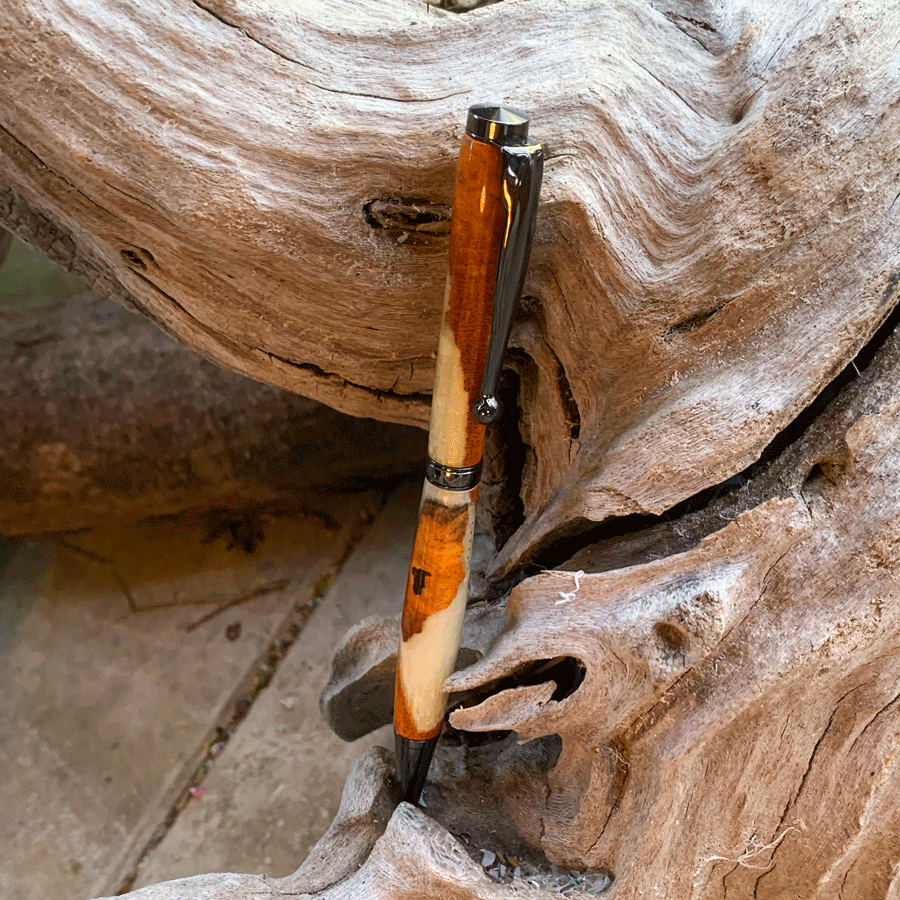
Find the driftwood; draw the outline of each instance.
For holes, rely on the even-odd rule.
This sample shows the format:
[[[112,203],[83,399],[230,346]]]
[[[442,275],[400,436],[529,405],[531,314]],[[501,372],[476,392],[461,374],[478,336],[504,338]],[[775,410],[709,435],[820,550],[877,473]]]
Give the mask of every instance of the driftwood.
[[[365,897],[492,898],[546,896],[537,878],[491,878],[479,865],[483,849],[502,849],[541,874],[556,865],[612,873],[614,898],[664,897],[895,898],[900,887],[900,673],[900,609],[896,549],[900,539],[900,336],[894,336],[865,373],[847,388],[812,428],[754,483],[677,523],[655,528],[658,547],[682,544],[682,551],[633,566],[595,574],[558,570],[535,576],[516,587],[506,603],[472,608],[462,651],[482,658],[452,677],[448,686],[473,705],[451,712],[449,729],[425,795],[427,815],[403,803],[392,812],[393,770],[379,755],[361,758],[346,787],[342,811],[303,867],[289,879],[215,875],[144,888],[142,900],[190,897]],[[352,630],[336,657],[335,675],[324,699],[331,720],[351,723],[359,696],[368,694],[366,731],[389,718],[390,662],[398,631],[372,621]],[[467,732],[492,732],[487,742],[474,741]]]
[[[456,16],[407,0],[370,7],[252,0],[119,4],[106,0],[0,0],[7,35],[0,52],[0,215],[21,233],[219,363],[359,415],[424,424],[441,303],[452,172],[465,107],[494,98],[530,108],[548,157],[531,278],[513,336],[505,387],[508,415],[494,432],[482,500],[494,545],[483,568],[496,580],[452,688],[461,698],[420,810],[366,812],[390,777],[369,758],[348,785],[347,808],[296,884],[225,875],[145,889],[144,898],[181,896],[468,897],[529,896],[539,888],[492,880],[477,864],[481,846],[548,864],[612,873],[611,898],[897,898],[900,894],[897,641],[898,399],[894,330],[900,278],[900,10],[874,0],[529,2],[508,0]],[[335,724],[352,719],[351,698],[370,697],[364,728],[387,715],[382,686],[390,679],[390,627],[370,625],[371,643],[341,652],[325,706]],[[327,860],[353,846],[342,872]]]
[[[81,529],[102,523],[192,511],[327,508],[327,497],[343,490],[356,490],[421,470],[425,436],[416,429],[346,416],[318,403],[222,370],[171,340],[145,320],[88,292],[40,309],[0,310],[0,367],[7,374],[0,387],[0,530],[5,535]]]
[[[803,436],[752,482],[681,520],[598,544],[560,569],[532,577],[515,588],[506,604],[502,631],[481,606],[471,609],[465,646],[482,659],[453,676],[447,686],[467,705],[451,713],[450,724],[466,732],[514,733],[523,748],[504,740],[446,750],[427,797],[429,814],[479,847],[506,846],[515,853],[579,867],[606,868],[618,876],[615,898],[645,896],[651,887],[665,897],[893,897],[900,886],[900,673],[900,591],[896,550],[900,517],[900,335],[893,335],[864,373],[845,388]],[[379,641],[376,622],[356,629],[368,635],[365,654],[340,652],[322,702],[338,733],[377,668],[389,669],[397,633]],[[627,552],[636,565],[590,574],[608,559]]]
[[[405,803],[394,809],[396,785],[386,752],[377,747],[357,762],[349,777],[336,820],[310,854],[309,860],[293,875],[280,880],[261,876],[219,874],[188,878],[144,888],[130,896],[147,900],[181,900],[185,897],[216,898],[220,900],[274,900],[279,897],[318,898],[337,900],[364,897],[376,900],[398,897],[456,900],[475,897],[502,900],[539,900],[547,894],[526,886],[498,887],[468,858],[457,842],[442,828],[417,809]]]
[[[868,340],[896,302],[900,117],[897,108],[897,9],[891,4],[841,2],[684,4],[677,0],[527,4],[513,0],[456,16],[407,0],[361,9],[327,0],[293,5],[264,0],[119,5],[106,0],[1,0],[5,32],[0,89],[0,217],[83,272],[99,291],[126,300],[190,345],[230,367],[350,412],[401,422],[425,423],[441,304],[452,175],[464,109],[479,98],[510,99],[534,111],[533,133],[547,144],[545,187],[528,298],[513,342],[519,379],[523,517],[493,567],[499,573],[533,558],[559,538],[613,517],[662,511],[748,467]],[[506,38],[511,18],[522,41]]]

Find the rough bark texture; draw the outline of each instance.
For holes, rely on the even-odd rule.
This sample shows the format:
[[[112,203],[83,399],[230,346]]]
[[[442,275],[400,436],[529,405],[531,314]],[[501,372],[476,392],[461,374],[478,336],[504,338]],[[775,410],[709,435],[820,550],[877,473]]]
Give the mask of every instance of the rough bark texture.
[[[322,842],[304,882],[221,875],[144,890],[142,897],[278,897],[539,897],[523,881],[493,882],[464,851],[490,845],[539,862],[611,871],[610,898],[900,898],[900,677],[897,672],[900,451],[897,350],[892,339],[900,280],[900,10],[873,0],[773,0],[498,3],[455,16],[406,0],[370,6],[249,0],[123,4],[107,0],[0,0],[7,38],[0,46],[0,216],[200,351],[230,367],[356,413],[421,425],[427,413],[444,276],[452,168],[466,105],[491,97],[533,110],[533,134],[547,145],[546,179],[531,276],[513,337],[506,382],[510,413],[490,440],[487,497],[502,545],[487,566],[494,575],[527,580],[479,613],[487,625],[468,650],[480,658],[448,683],[463,696],[426,792],[428,815],[401,804],[390,817],[352,806],[354,792],[373,798],[389,782],[385,762],[367,760],[348,785],[351,814]],[[325,709],[336,724],[351,718],[346,700],[371,697],[372,722],[385,717],[389,626],[370,627],[367,647],[341,653]]]
[[[0,387],[0,530],[6,536],[78,529],[113,520],[126,521],[187,511],[314,507],[327,510],[333,494],[420,471],[425,449],[424,433],[417,429],[346,416],[321,404],[220,369],[166,337],[148,322],[89,292],[40,309],[0,309],[0,368],[6,375]]]

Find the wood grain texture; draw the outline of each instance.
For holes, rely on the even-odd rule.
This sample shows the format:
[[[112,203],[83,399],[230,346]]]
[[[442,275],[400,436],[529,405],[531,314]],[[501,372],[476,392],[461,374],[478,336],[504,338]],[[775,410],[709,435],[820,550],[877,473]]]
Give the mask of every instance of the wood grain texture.
[[[418,527],[412,551],[409,576],[406,588],[402,621],[402,640],[406,641],[421,632],[425,620],[433,613],[446,608],[467,576],[467,571],[463,564],[466,538],[469,531],[470,501],[474,503],[474,497],[466,496],[471,492],[459,492],[461,503],[453,507],[447,507],[429,498],[423,499]]]
[[[474,507],[477,491],[446,491],[425,483],[403,606],[394,703],[394,726],[397,733],[411,740],[420,741],[437,737],[443,722],[446,697],[443,691],[443,683],[453,670],[457,657],[468,592],[468,581],[474,523]]]
[[[599,572],[549,571],[521,583],[508,600],[501,628],[478,646],[482,658],[450,680],[453,689],[484,693],[450,719],[462,729],[514,729],[510,737],[440,746],[427,790],[427,813],[402,804],[389,816],[357,806],[358,816],[340,818],[314,852],[328,885],[305,867],[292,879],[275,882],[255,876],[217,875],[145,888],[139,900],[273,898],[287,894],[334,900],[418,897],[493,900],[547,897],[519,877],[505,883],[488,878],[479,864],[481,847],[571,864],[603,866],[614,874],[609,900],[729,900],[785,900],[894,900],[900,887],[900,591],[900,337],[896,332],[866,369],[841,392],[805,434],[739,496],[728,496],[678,523],[679,537],[667,522],[655,529],[662,558],[640,557],[641,535],[631,535],[632,563],[603,570],[601,547],[594,548]],[[572,654],[585,665],[584,679],[565,696],[555,696],[557,684],[509,685],[523,665]],[[348,794],[368,799],[391,787],[389,767],[379,768],[364,760]]]
[[[428,814],[470,847],[500,847],[522,859],[546,857],[557,864],[603,868],[615,874],[610,900],[731,898],[892,900],[900,886],[900,679],[896,664],[900,645],[900,336],[897,332],[797,441],[743,489],[677,521],[597,544],[562,568],[536,575],[517,586],[489,627],[484,608],[471,611],[485,639],[467,640],[479,659],[449,679],[446,687],[468,700],[450,714],[450,725],[462,730],[457,747],[442,742],[426,792]],[[350,689],[351,671],[337,672],[332,701],[364,691],[372,656]],[[565,667],[537,678],[547,660],[578,659],[584,678],[565,680]],[[390,641],[370,622],[371,651],[386,661]],[[470,876],[467,857],[457,863],[460,881]],[[502,884],[490,892],[471,896],[504,897]],[[472,731],[486,732],[482,742],[465,738]]]
[[[423,424],[427,418],[447,244],[434,225],[448,213],[462,111],[473,101],[495,99],[528,108],[548,156],[533,263],[509,359],[518,405],[521,523],[492,565],[496,573],[512,571],[595,523],[616,523],[572,563],[519,585],[495,644],[450,683],[474,698],[452,721],[469,729],[509,728],[534,740],[461,741],[435,761],[427,816],[401,805],[361,867],[349,869],[321,897],[528,897],[529,887],[488,881],[451,833],[612,870],[610,898],[892,900],[898,896],[898,546],[897,353],[853,375],[856,356],[896,308],[899,282],[900,9],[874,0],[528,2],[510,0],[454,17],[401,0],[370,7],[237,0],[123,5],[107,0],[0,0],[6,39],[0,48],[0,211],[20,232],[72,261],[191,345],[227,365],[355,412]],[[158,895],[259,896],[288,889],[257,878],[223,877],[155,889]],[[655,518],[738,473],[735,488],[669,520]],[[532,684],[536,671],[560,658],[584,664],[584,681],[564,675]],[[748,469],[781,434],[790,447],[766,467]],[[828,413],[813,428],[801,415],[816,397]],[[356,826],[377,832],[379,821],[362,813]]]
[[[444,466],[469,467],[481,463],[485,427],[473,418],[472,407],[478,399],[491,331],[491,317],[501,234],[506,217],[502,193],[501,153],[498,146],[463,136],[455,182],[447,288],[439,343],[429,436],[429,457]],[[404,601],[393,714],[395,733],[415,742],[429,740],[440,734],[446,699],[442,686],[456,662],[468,588],[477,491],[447,491],[425,483]]]
[[[735,0],[723,4],[636,0],[537,4],[510,0],[457,16],[407,0],[387,0],[375,9],[351,8],[334,0],[288,4],[280,0],[215,0],[122,4],[106,0],[0,0],[5,39],[0,54],[0,216],[197,349],[222,364],[357,414],[424,425],[428,416],[447,252],[446,223],[465,108],[489,98],[532,110],[532,133],[545,144],[547,160],[533,261],[511,360],[520,384],[523,522],[494,568],[511,571],[564,534],[625,514],[658,514],[747,467],[865,343],[896,302],[900,121],[897,5],[878,2]]]
[[[563,744],[548,778],[533,767],[531,792],[519,767],[517,791],[532,797],[547,796],[546,806],[510,802],[488,819],[516,819],[518,834],[528,834],[553,858],[607,866],[618,875],[614,896],[631,900],[662,884],[661,897],[854,898],[874,900],[895,895],[900,854],[900,679],[897,672],[900,556],[896,534],[900,514],[899,339],[896,332],[859,378],[853,380],[806,433],[744,490],[675,523],[609,543],[621,555],[631,545],[630,563],[605,569],[603,547],[593,548],[600,572],[575,575],[591,563],[587,555],[521,584],[508,600],[506,628],[481,661],[448,681],[450,690],[488,688],[484,702],[451,714],[451,724],[464,729],[513,729],[520,740],[560,734]],[[490,685],[536,661],[570,654],[586,665],[584,680],[570,695],[548,700],[523,690],[490,691]],[[452,810],[464,796],[457,781],[441,809],[432,801],[429,811],[456,831],[460,824]],[[496,777],[516,766],[495,756],[483,766]]]
[[[452,223],[450,237],[448,286],[439,341],[429,438],[429,455],[436,461],[449,466],[472,466],[481,461],[485,427],[474,419],[471,410],[479,398],[491,329],[491,318],[500,242],[506,215],[502,193],[501,153],[498,147],[464,135],[455,180]]]

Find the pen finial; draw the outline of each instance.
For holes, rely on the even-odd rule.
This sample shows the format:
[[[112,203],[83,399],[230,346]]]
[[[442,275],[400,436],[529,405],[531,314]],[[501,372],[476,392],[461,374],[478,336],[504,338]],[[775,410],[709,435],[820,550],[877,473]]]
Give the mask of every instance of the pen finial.
[[[517,108],[488,104],[478,104],[469,107],[466,130],[471,137],[500,145],[523,142],[527,139],[529,122],[529,116]]]

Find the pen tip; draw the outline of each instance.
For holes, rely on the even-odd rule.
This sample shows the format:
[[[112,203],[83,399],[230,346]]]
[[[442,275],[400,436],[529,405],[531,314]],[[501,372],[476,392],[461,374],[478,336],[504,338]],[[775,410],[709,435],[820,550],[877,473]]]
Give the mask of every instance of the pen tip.
[[[405,738],[395,733],[395,753],[397,776],[400,783],[400,799],[415,805],[418,801],[424,787],[433,754],[439,737],[424,741],[416,741]]]

